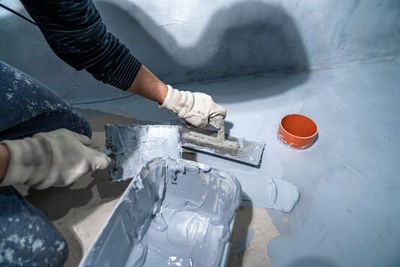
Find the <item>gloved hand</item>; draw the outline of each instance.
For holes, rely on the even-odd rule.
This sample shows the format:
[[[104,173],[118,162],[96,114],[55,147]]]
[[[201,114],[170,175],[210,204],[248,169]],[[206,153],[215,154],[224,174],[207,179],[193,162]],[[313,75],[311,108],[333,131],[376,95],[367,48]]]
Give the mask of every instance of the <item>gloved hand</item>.
[[[208,95],[203,93],[194,92],[182,91],[175,89],[168,85],[168,91],[167,95],[160,108],[168,109],[172,111],[189,124],[195,127],[200,128],[208,128],[211,120],[216,117],[226,118],[226,109],[219,105],[214,102],[212,98]]]
[[[104,154],[88,147],[92,141],[87,137],[73,132],[66,129],[60,129],[54,131],[36,134],[32,137],[25,138],[20,140],[6,141],[1,142],[7,146],[10,152],[10,156],[9,165],[3,181],[0,186],[20,184],[26,184],[32,186],[37,189],[44,189],[53,186],[66,186],[72,183],[84,174],[90,173],[98,169],[104,169],[109,165],[110,159]]]

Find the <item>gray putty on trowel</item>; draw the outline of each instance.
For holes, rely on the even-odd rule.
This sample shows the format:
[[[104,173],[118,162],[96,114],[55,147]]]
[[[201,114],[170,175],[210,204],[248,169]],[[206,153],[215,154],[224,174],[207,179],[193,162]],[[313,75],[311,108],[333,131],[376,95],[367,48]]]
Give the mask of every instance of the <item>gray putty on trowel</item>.
[[[110,177],[113,180],[123,180],[133,178],[140,170],[144,166],[151,160],[157,157],[162,157],[181,158],[182,149],[179,137],[179,126],[175,125],[155,125],[135,124],[130,126],[122,125],[107,124],[105,127],[106,133],[106,153],[113,159],[109,167]]]
[[[244,138],[239,138],[230,136],[225,133],[224,123],[222,123],[218,131],[190,128],[183,126],[180,129],[180,138],[183,148],[214,155],[221,157],[255,166],[260,166],[263,152],[265,148],[265,144],[261,142]]]

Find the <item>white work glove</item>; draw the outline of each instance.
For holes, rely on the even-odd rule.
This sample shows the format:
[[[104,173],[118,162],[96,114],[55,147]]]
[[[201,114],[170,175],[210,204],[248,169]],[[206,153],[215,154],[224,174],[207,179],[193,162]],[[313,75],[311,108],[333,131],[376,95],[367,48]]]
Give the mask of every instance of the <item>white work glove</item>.
[[[91,139],[87,137],[73,132],[66,129],[60,129],[54,131],[36,134],[32,137],[25,138],[20,140],[6,141],[1,142],[6,145],[10,152],[10,157],[8,169],[4,179],[0,186],[20,184],[24,184],[32,186],[37,189],[45,189],[51,186],[66,186],[72,183],[84,174],[90,173],[98,169],[104,169],[109,165],[110,159],[104,154],[88,147],[91,143]]]
[[[180,91],[171,87],[170,85],[167,85],[168,89],[167,95],[164,101],[160,107],[166,109],[173,111],[179,117],[185,120],[189,124],[195,127],[200,128],[208,128],[211,120],[216,117],[222,117],[224,120],[226,116],[226,109],[219,105],[214,102],[212,98],[208,95],[203,93],[184,91]]]

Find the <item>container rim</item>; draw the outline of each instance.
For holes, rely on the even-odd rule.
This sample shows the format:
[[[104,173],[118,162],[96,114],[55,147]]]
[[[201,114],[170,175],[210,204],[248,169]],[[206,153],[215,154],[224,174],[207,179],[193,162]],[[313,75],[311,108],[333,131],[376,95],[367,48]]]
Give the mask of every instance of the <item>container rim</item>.
[[[284,116],[280,121],[280,128],[286,133],[291,136],[296,137],[294,138],[304,139],[308,139],[314,137],[318,134],[319,128],[318,130],[318,125],[310,118],[304,115],[296,113],[292,113]],[[316,129],[315,133],[312,135],[304,137],[298,136],[289,132],[283,127],[282,122],[286,117],[290,116],[293,115],[301,116],[309,120],[315,125]]]

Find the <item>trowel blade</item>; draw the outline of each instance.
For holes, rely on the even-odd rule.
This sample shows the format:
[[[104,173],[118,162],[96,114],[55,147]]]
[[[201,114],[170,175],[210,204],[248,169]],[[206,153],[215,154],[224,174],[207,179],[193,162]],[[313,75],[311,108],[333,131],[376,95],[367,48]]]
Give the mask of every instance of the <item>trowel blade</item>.
[[[265,148],[265,143],[244,138],[238,138],[226,135],[225,136],[225,140],[217,139],[217,131],[194,129],[195,128],[180,127],[180,139],[183,147],[187,149],[208,154],[210,154],[229,159],[242,163],[248,164],[256,167],[260,166],[263,152]]]

